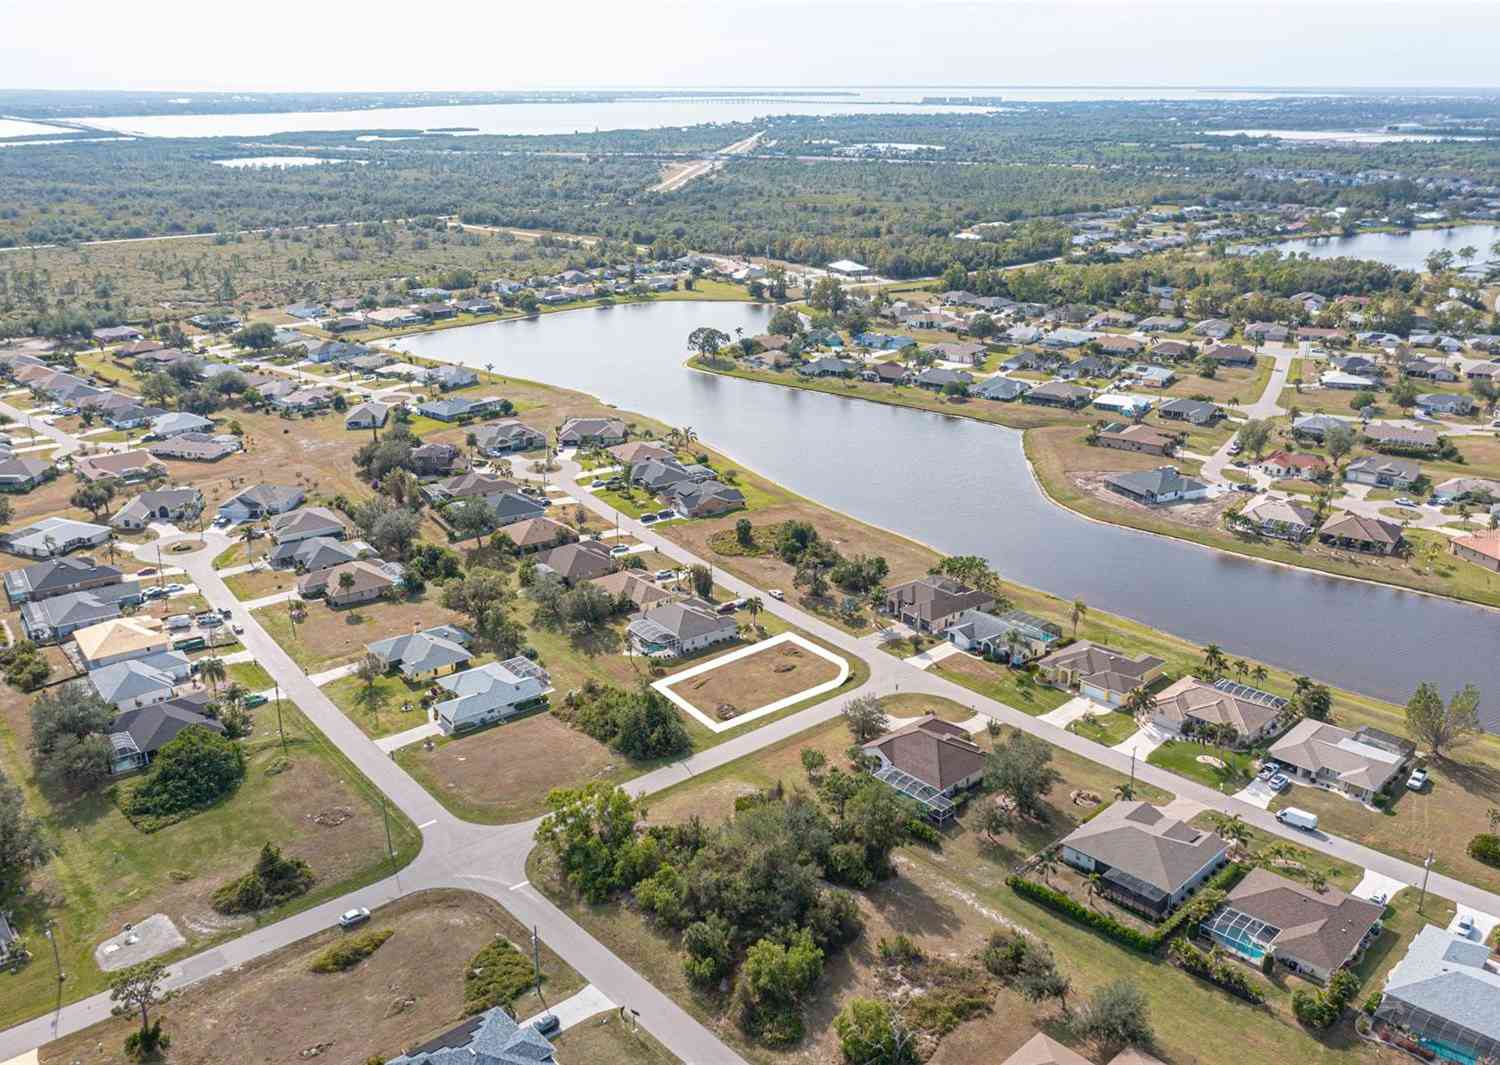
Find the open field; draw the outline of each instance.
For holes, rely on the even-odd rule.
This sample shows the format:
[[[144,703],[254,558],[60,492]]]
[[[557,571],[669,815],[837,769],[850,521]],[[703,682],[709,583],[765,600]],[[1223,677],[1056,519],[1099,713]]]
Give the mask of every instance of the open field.
[[[348,934],[332,928],[236,969],[192,986],[162,1011],[164,1030],[173,1038],[169,1060],[183,1062],[260,1062],[269,1065],[299,1065],[315,1046],[332,1060],[354,1062],[387,1058],[442,1033],[464,1017],[463,981],[469,960],[497,937],[504,937],[530,957],[530,932],[493,902],[479,895],[452,891],[420,892],[377,910],[366,928],[394,933],[374,954],[344,973],[314,974],[310,966],[319,953]],[[63,1065],[83,1059],[110,1063],[127,1061],[120,1048],[136,1020],[123,1018],[104,1022],[41,1048],[42,1065]],[[553,1004],[584,986],[580,976],[544,945],[541,952],[545,999]],[[516,1001],[514,1011],[524,1018],[541,1009],[533,992]],[[652,1064],[674,1059],[647,1056],[611,1059]],[[616,1036],[602,1046],[631,1044]]]
[[[834,664],[791,643],[784,643],[671,685],[671,690],[692,705],[712,717],[720,706],[734,706],[741,712],[748,712],[832,680],[838,675],[838,669]]]
[[[37,889],[14,914],[24,934],[37,936],[43,919],[54,919],[65,972],[64,1002],[100,991],[105,982],[91,955],[99,941],[152,914],[165,912],[188,941],[181,954],[199,950],[251,927],[251,919],[221,917],[207,903],[214,888],[248,870],[267,841],[309,862],[318,879],[311,893],[261,918],[275,919],[389,874],[378,794],[291,704],[282,705],[289,751],[282,753],[274,707],[267,705],[254,712],[255,733],[245,741],[248,775],[231,799],[179,823],[149,834],[132,827],[105,793],[68,802],[51,800],[38,789],[23,755],[30,729],[24,699],[6,689],[0,712],[0,764],[48,824],[61,852],[35,877]],[[3,977],[5,993],[0,999],[0,1026],[34,1016],[53,1005],[56,980],[50,956],[39,950],[35,959],[16,974]],[[421,844],[414,828],[393,810],[391,829],[398,850],[396,866],[409,862]]]

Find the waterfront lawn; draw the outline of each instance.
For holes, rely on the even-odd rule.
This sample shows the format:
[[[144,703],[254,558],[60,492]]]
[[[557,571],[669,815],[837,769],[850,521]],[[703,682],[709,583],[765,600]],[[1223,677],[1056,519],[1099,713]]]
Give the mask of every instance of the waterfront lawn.
[[[1139,725],[1130,714],[1118,711],[1085,716],[1067,725],[1068,731],[1105,746],[1114,746],[1125,741],[1139,730]]]
[[[1500,758],[1495,758],[1495,740],[1486,740],[1457,749],[1448,759],[1427,759],[1430,782],[1421,794],[1409,791],[1400,780],[1388,808],[1378,811],[1320,788],[1296,785],[1272,801],[1273,810],[1293,805],[1318,815],[1320,830],[1352,840],[1420,866],[1430,849],[1436,856],[1434,870],[1493,891],[1500,891],[1500,870],[1469,857],[1466,845],[1476,835],[1491,831],[1487,813],[1500,805]]]
[[[495,902],[473,892],[421,891],[375,910],[366,929],[392,933],[375,953],[341,974],[318,974],[312,968],[315,958],[348,935],[337,928],[328,929],[177,993],[162,1024],[172,1039],[171,1060],[205,1062],[294,1062],[311,1047],[334,1045],[352,1062],[383,1060],[451,1028],[464,1012],[464,981],[471,959],[499,936],[511,942],[531,964],[530,932]],[[41,1048],[40,1065],[64,1065],[85,1059],[111,1063],[124,1060],[118,1050],[139,1019],[130,1016],[106,1020]],[[543,943],[540,954],[545,1002],[555,1004],[581,989],[585,981]],[[527,990],[511,1006],[523,1019],[544,1008],[534,991]],[[622,1061],[656,1065],[674,1058],[609,1055],[565,1061]],[[607,1035],[588,1039],[579,1045],[621,1046],[633,1054],[633,1041]],[[566,1033],[597,1029],[596,1018]],[[274,1018],[274,1031],[267,1031],[267,1018]],[[618,1022],[601,1031],[618,1031]]]
[[[1254,778],[1255,770],[1250,755],[1225,748],[1189,740],[1169,740],[1151,752],[1147,759],[1148,763],[1171,771],[1227,794],[1232,794],[1247,785]]]
[[[93,961],[93,950],[101,940],[157,912],[169,916],[188,943],[165,960],[195,952],[250,928],[249,920],[226,920],[210,910],[209,897],[215,888],[248,870],[267,841],[310,863],[318,879],[311,893],[259,919],[276,920],[390,874],[393,867],[388,859],[378,791],[289,702],[281,708],[289,749],[283,755],[274,709],[268,706],[253,712],[254,734],[242,743],[247,756],[247,777],[231,798],[182,822],[148,834],[135,829],[105,792],[73,801],[52,800],[39,789],[22,754],[30,731],[24,700],[6,688],[0,718],[0,767],[24,792],[29,807],[43,817],[59,853],[34,877],[36,890],[11,909],[20,930],[33,944],[34,960],[15,973],[1,977],[6,994],[0,997],[0,1026],[8,1026],[51,1009],[56,1003],[56,974],[41,931],[45,920],[55,921],[63,968],[68,975],[61,1000],[68,1003],[103,990],[108,980]],[[410,861],[420,847],[419,833],[394,809],[390,811],[398,867]]]

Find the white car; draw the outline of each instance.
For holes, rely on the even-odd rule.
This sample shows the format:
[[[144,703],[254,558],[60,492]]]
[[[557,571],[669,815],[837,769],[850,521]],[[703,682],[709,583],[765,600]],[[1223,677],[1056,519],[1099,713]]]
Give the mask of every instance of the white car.
[[[178,583],[171,583],[163,586],[163,590],[168,594],[175,594],[181,592],[185,589],[185,585]]]
[[[339,926],[347,929],[369,920],[371,916],[370,909],[363,907],[356,907],[341,914],[338,919]]]
[[[1457,926],[1458,933],[1466,937],[1471,936],[1475,929],[1475,921],[1472,914],[1466,913],[1458,917]]]
[[[1406,782],[1407,789],[1419,792],[1425,788],[1429,779],[1428,772],[1424,769],[1418,769],[1411,774]]]
[[[630,553],[631,547],[627,545],[619,545],[610,549],[609,553],[611,557],[621,557]]]
[[[768,589],[768,594],[774,599],[780,601],[784,601],[784,592],[780,589],[773,589]]]
[[[1370,896],[1369,901],[1377,905],[1384,906],[1388,904],[1389,898],[1388,893],[1384,891],[1377,891]]]
[[[1415,508],[1419,505],[1410,498],[1404,497],[1399,497],[1394,501],[1397,506],[1408,508]]]

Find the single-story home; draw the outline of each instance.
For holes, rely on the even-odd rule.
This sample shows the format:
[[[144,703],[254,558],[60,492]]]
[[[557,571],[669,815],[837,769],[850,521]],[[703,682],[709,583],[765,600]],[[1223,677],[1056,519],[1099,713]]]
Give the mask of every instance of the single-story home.
[[[539,555],[537,565],[555,574],[569,585],[596,578],[612,572],[619,567],[617,561],[611,554],[609,547],[601,541],[591,540],[565,544]]]
[[[1455,416],[1467,416],[1473,413],[1475,406],[1473,399],[1468,395],[1460,393],[1446,393],[1441,392],[1419,394],[1416,398],[1417,407],[1428,413]]]
[[[1317,515],[1314,509],[1293,500],[1263,494],[1256,497],[1240,511],[1240,517],[1249,523],[1262,535],[1299,542],[1310,536],[1316,525]]]
[[[123,579],[123,571],[112,565],[100,565],[87,555],[74,558],[62,558],[50,559],[6,572],[3,579],[6,596],[13,607],[18,607],[25,603],[121,583]]]
[[[1487,945],[1428,923],[1414,936],[1403,958],[1389,971],[1375,1016],[1375,1024],[1405,1032],[1443,1061],[1468,1064],[1500,1055],[1500,974]]]
[[[209,419],[186,411],[173,411],[161,415],[152,421],[151,435],[166,439],[184,433],[212,433],[215,424]]]
[[[485,505],[489,507],[499,527],[506,528],[514,524],[544,516],[547,506],[545,501],[520,492],[506,491],[485,500]]]
[[[1357,898],[1327,884],[1319,891],[1265,868],[1254,868],[1230,891],[1223,905],[1199,927],[1201,935],[1259,967],[1268,955],[1290,970],[1325,982],[1336,971],[1353,963],[1370,943],[1380,935],[1384,905]]]
[[[675,598],[673,593],[629,570],[621,570],[591,579],[589,583],[599,588],[616,600],[628,598],[637,610],[649,608],[665,600]]]
[[[962,611],[955,621],[942,630],[942,635],[960,649],[1010,663],[1014,652],[1017,660],[1025,660],[1046,654],[1051,644],[1062,637],[1061,627],[1056,624],[1023,612],[1014,610],[997,615],[976,609]]]
[[[1393,521],[1346,512],[1339,512],[1329,517],[1318,531],[1318,541],[1328,545],[1371,553],[1388,555],[1397,551],[1404,543],[1401,526]]]
[[[559,430],[558,441],[560,447],[606,447],[623,443],[626,435],[626,428],[623,420],[616,418],[569,418]]]
[[[85,481],[116,479],[129,483],[166,475],[166,467],[146,451],[132,450],[123,452],[113,452],[75,457],[73,461],[74,472]]]
[[[1444,481],[1433,488],[1431,496],[1432,502],[1443,505],[1469,500],[1500,501],[1500,482],[1484,478],[1470,477],[1456,477]]]
[[[503,1006],[496,1006],[476,1016],[468,1018],[443,1034],[390,1060],[386,1065],[458,1065],[465,1062],[474,1065],[555,1065],[556,1060],[550,1042],[533,1023],[519,1024]]]
[[[453,626],[440,625],[414,633],[396,636],[366,644],[366,651],[378,658],[387,670],[397,669],[409,680],[423,680],[457,670],[474,657],[468,647],[471,638],[468,633]]]
[[[700,518],[727,513],[745,505],[745,497],[739,489],[716,480],[709,480],[700,482],[676,484],[667,491],[675,512],[689,518]]]
[[[174,651],[165,651],[142,657],[125,660],[88,672],[88,679],[100,697],[123,712],[165,701],[173,697],[176,686],[191,677],[193,665],[187,655]]]
[[[546,671],[526,657],[517,657],[501,662],[492,662],[470,670],[438,677],[437,683],[454,696],[436,704],[433,709],[438,727],[448,735],[489,724],[515,715],[540,702],[551,688],[551,680]]]
[[[1106,426],[1099,431],[1096,438],[1099,446],[1164,456],[1169,456],[1177,447],[1177,438],[1144,424],[1124,425],[1115,423]]]
[[[512,523],[506,526],[504,531],[516,548],[523,552],[532,552],[558,546],[576,539],[577,533],[569,527],[548,517],[536,517]]]
[[[1205,726],[1227,727],[1235,733],[1235,746],[1250,746],[1274,732],[1286,700],[1234,682],[1206,683],[1187,675],[1174,682],[1155,696],[1149,716],[1151,723],[1173,734],[1187,736],[1203,734]]]
[[[544,449],[547,445],[546,432],[512,419],[480,427],[474,430],[477,449],[486,456],[496,456]]]
[[[1270,755],[1294,781],[1315,784],[1344,792],[1367,803],[1398,778],[1413,757],[1416,748],[1409,741],[1367,726],[1354,731],[1307,717],[1270,746]]]
[[[1324,459],[1314,454],[1279,450],[1259,462],[1259,468],[1271,477],[1281,479],[1298,479],[1315,480],[1327,474],[1330,464]]]
[[[1450,542],[1452,553],[1457,557],[1495,572],[1500,572],[1500,534],[1494,531],[1487,530],[1452,538]]]
[[[1325,414],[1310,414],[1297,417],[1293,423],[1293,436],[1302,436],[1321,441],[1327,432],[1335,428],[1346,428],[1357,432],[1358,424],[1347,419]]]
[[[144,529],[153,522],[165,522],[176,523],[193,521],[201,514],[204,503],[201,491],[194,487],[177,487],[144,491],[129,500],[111,517],[110,522],[115,528],[133,531]]]
[[[123,605],[138,605],[141,601],[139,581],[131,580],[111,584],[85,591],[72,592],[24,604],[21,610],[21,625],[27,638],[38,644],[55,643],[82,628],[121,616]]]
[[[1109,706],[1121,706],[1131,691],[1151,682],[1161,675],[1165,662],[1160,658],[1144,654],[1132,658],[1114,649],[1087,641],[1082,641],[1052,652],[1037,662],[1042,679],[1059,688],[1076,689],[1087,698]]]
[[[347,542],[328,536],[313,536],[276,545],[266,557],[271,566],[278,568],[292,568],[304,573],[330,568],[358,559],[371,552],[369,546],[361,542]]]
[[[270,536],[277,545],[294,542],[320,536],[342,539],[347,531],[344,522],[330,509],[319,506],[298,509],[273,516],[269,524]]]
[[[1023,403],[1075,409],[1087,405],[1093,397],[1093,392],[1087,388],[1061,381],[1048,381],[1030,389],[1021,398]]]
[[[1220,409],[1214,404],[1208,401],[1185,398],[1179,398],[1165,401],[1156,411],[1162,419],[1185,421],[1195,425],[1204,425],[1212,423],[1221,413]]]
[[[148,450],[153,457],[205,462],[217,461],[242,450],[243,445],[240,438],[232,434],[213,434],[186,432],[177,435],[168,440],[148,444]]]
[[[375,429],[384,426],[388,420],[390,408],[387,404],[369,400],[354,407],[346,414],[345,425],[347,430]]]
[[[142,615],[116,618],[77,630],[73,635],[83,665],[89,670],[98,669],[120,662],[152,655],[171,650],[172,638],[163,628],[159,618]]]
[[[864,744],[861,750],[879,763],[873,775],[899,792],[923,805],[929,818],[942,822],[957,815],[951,799],[982,781],[986,763],[985,753],[962,727],[928,714]]]
[[[293,486],[261,483],[242,490],[220,505],[217,510],[217,515],[232,522],[260,519],[286,513],[301,505],[306,497],[303,489]]]
[[[738,625],[732,616],[719,614],[714,605],[695,598],[689,598],[662,603],[646,610],[627,627],[627,633],[634,649],[639,653],[656,658],[681,657],[738,638]]]
[[[1344,473],[1344,479],[1349,482],[1399,490],[1408,488],[1422,476],[1421,467],[1416,461],[1397,457],[1371,455],[1362,457],[1348,464]]]
[[[1111,490],[1136,502],[1151,506],[1202,500],[1212,495],[1212,488],[1206,483],[1183,475],[1173,466],[1162,466],[1155,469],[1112,474],[1105,477],[1105,485]]]
[[[1021,397],[1032,387],[1030,382],[997,375],[987,379],[971,390],[971,394],[977,397],[1004,402],[1013,401]]]
[[[199,710],[206,702],[191,697],[175,698],[129,709],[118,715],[109,727],[108,737],[111,747],[110,773],[117,775],[144,768],[164,746],[176,738],[187,728],[196,727],[224,734],[225,726]]]
[[[1088,875],[1099,874],[1103,893],[1120,904],[1158,920],[1170,914],[1228,862],[1229,843],[1217,835],[1166,815],[1161,809],[1143,801],[1116,801],[1060,841],[1060,856],[1065,863]]]
[[[55,473],[55,468],[49,460],[30,455],[11,455],[0,459],[0,491],[23,492],[31,489],[51,478]]]
[[[0,535],[0,547],[9,553],[25,557],[44,559],[66,554],[80,547],[97,546],[109,541],[113,532],[109,526],[53,516],[41,519],[29,525]]]
[[[331,607],[343,607],[373,601],[391,592],[397,585],[398,577],[393,575],[390,566],[371,561],[358,560],[344,563],[334,567],[306,573],[297,582],[298,594],[305,598],[322,595]]]
[[[1391,449],[1402,449],[1429,452],[1437,450],[1441,442],[1439,434],[1433,430],[1424,428],[1417,428],[1379,423],[1370,423],[1363,428],[1362,433],[1365,440],[1378,450]]]

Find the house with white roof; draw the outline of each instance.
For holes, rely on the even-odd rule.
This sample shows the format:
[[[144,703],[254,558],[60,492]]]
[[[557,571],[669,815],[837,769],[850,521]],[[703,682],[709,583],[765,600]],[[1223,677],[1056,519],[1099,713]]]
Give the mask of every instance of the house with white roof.
[[[437,678],[437,683],[454,696],[435,705],[436,723],[444,733],[450,735],[503,720],[538,704],[552,688],[550,678],[545,670],[527,658],[517,657],[501,662],[491,662],[477,668]]]
[[[1451,933],[1435,925],[1426,925],[1413,939],[1405,955],[1389,973],[1375,1018],[1376,1024],[1403,1030],[1441,1060],[1468,1065],[1500,1054],[1500,968],[1485,944]]]

